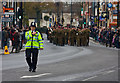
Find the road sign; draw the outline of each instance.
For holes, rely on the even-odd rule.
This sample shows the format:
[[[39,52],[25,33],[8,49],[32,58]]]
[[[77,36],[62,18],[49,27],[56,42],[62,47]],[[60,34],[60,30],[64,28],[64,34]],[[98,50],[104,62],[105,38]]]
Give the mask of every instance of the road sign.
[[[117,16],[113,16],[113,19],[117,19]]]
[[[108,8],[112,8],[113,7],[112,3],[108,3],[107,6]]]
[[[117,10],[113,10],[113,14],[117,14]]]
[[[2,24],[0,22],[0,31],[2,31]]]
[[[9,17],[9,15],[5,15],[2,17]]]
[[[2,19],[2,22],[12,22],[13,20],[13,18],[9,17],[5,18],[4,16]]]
[[[102,18],[107,18],[107,12],[102,12]]]
[[[5,10],[14,10],[14,8],[7,8],[3,7],[3,13],[5,13]]]
[[[81,10],[81,16],[83,16],[83,7]]]
[[[5,12],[4,15],[14,15],[14,12]]]
[[[3,4],[3,6],[6,6],[7,4],[8,3],[4,1]]]
[[[91,16],[91,20],[94,20],[94,18],[95,17]]]

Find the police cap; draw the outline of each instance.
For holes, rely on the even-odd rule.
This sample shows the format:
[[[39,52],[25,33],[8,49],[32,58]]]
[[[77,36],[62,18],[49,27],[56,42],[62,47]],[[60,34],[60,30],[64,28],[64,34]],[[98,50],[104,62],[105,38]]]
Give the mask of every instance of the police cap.
[[[35,22],[31,22],[31,27],[36,27],[36,23]]]

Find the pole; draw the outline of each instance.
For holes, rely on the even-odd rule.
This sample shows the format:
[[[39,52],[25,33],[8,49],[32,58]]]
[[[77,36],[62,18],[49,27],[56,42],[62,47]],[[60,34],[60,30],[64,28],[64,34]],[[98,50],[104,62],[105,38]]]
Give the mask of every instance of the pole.
[[[72,29],[72,0],[71,1],[71,22],[70,25]]]
[[[62,27],[63,25],[63,7],[62,9]]]
[[[60,20],[59,13],[59,2],[56,3],[57,7],[57,23],[58,25]]]
[[[98,29],[99,27],[99,0],[98,3],[98,8],[97,12],[98,20]]]
[[[0,50],[2,47],[2,17],[1,16],[3,12],[3,10],[1,10],[0,11],[0,41],[1,39],[0,44]],[[0,9],[2,9],[3,4],[2,3],[1,1],[0,4],[1,5],[2,5],[1,7],[0,5]],[[1,80],[1,79],[0,78],[0,80]]]
[[[117,9],[117,28],[120,27],[120,23],[119,25],[120,22],[119,19],[120,21],[119,14],[119,0],[118,0]]]
[[[17,12],[17,1],[16,4],[16,25],[17,23],[17,17],[18,19]]]
[[[9,4],[8,6],[10,9],[11,6],[10,4],[10,0],[9,0]],[[8,26],[11,26],[10,23],[11,22],[8,22]],[[6,27],[6,23],[5,21],[5,25]],[[9,16],[10,18],[10,15]]]
[[[25,13],[25,1],[24,3],[24,15]],[[24,27],[26,23],[25,24],[25,19],[24,22]]]
[[[95,23],[95,1],[94,3],[94,25]]]
[[[89,25],[89,1],[88,3],[88,27]]]
[[[20,20],[20,29],[22,29],[22,17]],[[22,11],[22,2],[20,2],[20,8]]]
[[[83,28],[84,28],[84,11],[83,11],[83,16],[82,16],[83,17]],[[83,7],[83,2],[82,2],[82,8],[85,8]],[[84,9],[83,9],[84,10]]]
[[[107,4],[109,3],[106,3],[106,10],[108,16],[108,10]],[[107,29],[107,25],[108,17],[106,19],[106,27]]]
[[[13,13],[14,11],[13,20],[13,27],[15,27],[15,2],[13,2],[13,6],[14,10]]]

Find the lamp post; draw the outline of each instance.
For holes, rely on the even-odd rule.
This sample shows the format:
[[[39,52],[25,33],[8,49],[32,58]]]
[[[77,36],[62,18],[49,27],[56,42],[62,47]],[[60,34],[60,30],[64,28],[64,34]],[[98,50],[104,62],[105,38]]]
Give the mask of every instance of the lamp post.
[[[16,4],[16,9],[15,7],[16,11],[15,9],[16,13],[16,22],[15,20],[16,23],[14,24],[17,24],[17,17],[18,19],[17,14],[18,16],[17,11],[17,2],[15,2]]]
[[[72,28],[72,0],[71,1],[71,18],[70,25]]]
[[[108,20],[108,14],[109,14],[107,5],[106,7],[107,16],[106,21],[106,29],[108,24],[107,22]],[[108,4],[107,2],[106,5]]]
[[[21,14],[20,25],[19,24],[21,30],[22,28],[22,17],[23,13],[22,8],[22,2],[20,2],[20,7],[21,13],[20,11]]]
[[[117,7],[117,28],[120,27],[120,23],[119,25],[120,21],[120,19],[119,16],[120,18],[119,11],[119,0],[118,0]]]
[[[14,13],[13,18],[13,25],[15,28],[15,15]],[[14,8],[13,12],[15,13],[15,6],[15,2],[13,2],[13,8]]]
[[[99,27],[99,5],[100,7],[99,2],[98,0],[98,7],[97,11],[98,21],[98,29]]]
[[[59,2],[56,3],[57,7],[57,23],[58,25],[60,21],[59,10]]]

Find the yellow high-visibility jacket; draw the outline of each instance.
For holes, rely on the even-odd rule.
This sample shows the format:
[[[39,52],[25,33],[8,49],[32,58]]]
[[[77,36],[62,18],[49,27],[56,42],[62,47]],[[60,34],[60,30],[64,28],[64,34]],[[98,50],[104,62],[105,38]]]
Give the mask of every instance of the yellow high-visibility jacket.
[[[35,36],[34,34],[32,38],[32,34],[31,30],[29,31],[25,33],[25,37],[27,40],[27,42],[25,46],[25,49],[38,48],[36,49],[44,48],[43,45],[43,43],[41,35],[37,30]]]

